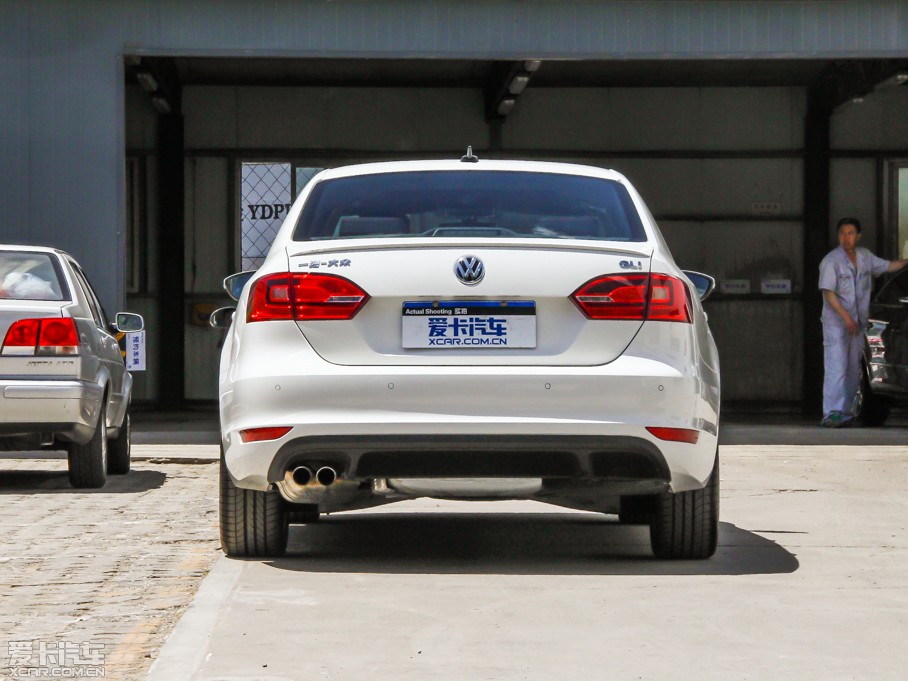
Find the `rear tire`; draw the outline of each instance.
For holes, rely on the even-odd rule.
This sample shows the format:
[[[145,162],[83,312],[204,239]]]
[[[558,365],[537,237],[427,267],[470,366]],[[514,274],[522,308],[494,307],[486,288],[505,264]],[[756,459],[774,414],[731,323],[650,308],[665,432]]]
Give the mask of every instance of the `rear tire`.
[[[289,519],[283,499],[278,492],[249,490],[237,487],[232,481],[226,467],[222,449],[220,461],[220,484],[219,517],[221,547],[225,554],[232,557],[276,557],[285,554],[288,539]]]
[[[68,447],[68,472],[71,485],[75,488],[100,488],[104,486],[107,478],[108,452],[108,446],[106,422],[106,409],[102,403],[95,432],[90,440],[85,444],[70,443]]]
[[[717,452],[714,467],[709,480],[703,489],[676,493],[666,492],[659,496],[650,526],[650,535],[652,550],[656,557],[662,559],[704,559],[714,555],[717,546],[719,507],[719,461]]]
[[[879,427],[884,425],[888,417],[890,410],[890,401],[886,398],[874,394],[870,387],[866,370],[862,368],[862,375],[860,393],[857,400],[858,407],[854,416],[859,419],[862,425],[872,427]]]
[[[131,466],[131,426],[129,413],[127,412],[124,418],[117,437],[108,441],[108,447],[107,472],[112,475],[123,475],[129,473]]]

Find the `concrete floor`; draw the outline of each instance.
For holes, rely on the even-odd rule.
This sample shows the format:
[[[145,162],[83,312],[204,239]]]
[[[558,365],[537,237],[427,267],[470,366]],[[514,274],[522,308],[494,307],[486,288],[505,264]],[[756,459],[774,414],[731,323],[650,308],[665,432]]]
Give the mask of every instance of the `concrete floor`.
[[[908,441],[905,429],[828,431],[804,424],[818,435],[890,432],[906,446],[852,445],[722,445],[722,519],[718,554],[709,561],[667,562],[652,559],[646,528],[616,525],[613,518],[524,502],[475,503],[420,500],[331,517],[316,524],[291,528],[290,556],[277,560],[218,560],[157,659],[148,678],[152,681],[234,679],[434,679],[741,679],[768,680],[905,679],[908,620],[908,537],[905,532],[908,515]],[[780,437],[766,430],[763,439]]]

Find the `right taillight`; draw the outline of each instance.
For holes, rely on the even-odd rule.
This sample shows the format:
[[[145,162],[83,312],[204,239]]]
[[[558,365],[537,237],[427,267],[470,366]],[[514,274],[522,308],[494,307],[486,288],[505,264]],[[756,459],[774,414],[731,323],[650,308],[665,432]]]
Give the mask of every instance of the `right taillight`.
[[[664,274],[614,274],[598,277],[580,287],[569,297],[589,319],[672,321],[690,323],[691,319],[684,284],[681,280]]]
[[[368,300],[368,294],[351,281],[340,276],[314,273],[285,274],[281,273],[264,277],[255,282],[251,292],[247,312],[247,322],[275,320],[345,320],[353,318]]]
[[[79,342],[77,330],[73,318],[56,318],[21,319],[13,322],[7,331],[0,354],[5,355],[33,356],[38,355],[77,355]]]

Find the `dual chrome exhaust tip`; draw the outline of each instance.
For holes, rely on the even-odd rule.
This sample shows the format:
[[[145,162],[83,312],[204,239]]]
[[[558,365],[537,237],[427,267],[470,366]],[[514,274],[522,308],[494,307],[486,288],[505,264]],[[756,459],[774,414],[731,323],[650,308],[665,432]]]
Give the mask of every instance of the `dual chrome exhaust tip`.
[[[324,487],[328,487],[335,483],[338,477],[335,469],[329,466],[321,466],[314,474],[310,467],[304,465],[300,465],[293,468],[288,471],[288,476],[294,484],[300,487],[306,487],[314,483]]]

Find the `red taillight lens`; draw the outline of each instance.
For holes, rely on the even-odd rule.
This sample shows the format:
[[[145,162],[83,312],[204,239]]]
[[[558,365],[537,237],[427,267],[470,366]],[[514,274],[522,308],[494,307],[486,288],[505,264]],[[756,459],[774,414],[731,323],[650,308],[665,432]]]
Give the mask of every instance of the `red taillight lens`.
[[[691,319],[685,285],[681,280],[664,274],[652,274],[650,295],[647,316],[647,320],[672,321],[690,323]]]
[[[290,275],[284,274],[266,276],[256,282],[251,293],[247,315],[247,322],[287,319],[306,320],[344,320],[353,318],[370,297],[356,284],[340,276],[308,273]]]
[[[684,283],[680,280],[663,274],[613,274],[597,278],[583,285],[571,295],[571,299],[589,319],[625,320],[648,320],[690,322],[690,317]]]
[[[73,318],[41,318],[16,320],[8,330],[3,343],[2,354],[7,355],[73,355],[78,354],[78,334]]]
[[[597,278],[580,287],[570,298],[588,318],[595,319],[626,320],[644,320],[649,275],[643,274],[621,275],[616,274]]]
[[[278,274],[264,277],[256,282],[250,294],[247,312],[247,322],[275,320],[288,320],[293,318],[290,296],[290,276],[286,274]]]
[[[369,297],[362,289],[352,282],[339,276],[307,273],[294,275],[293,292],[295,315],[296,319],[302,320],[352,319],[367,301]]]
[[[243,443],[266,441],[279,439],[291,430],[291,427],[262,427],[243,430],[239,432],[240,437]]]
[[[73,319],[69,318],[63,318],[59,319],[46,319],[42,320],[38,341],[39,348],[46,347],[73,347],[78,346],[78,337],[75,325]]]
[[[673,441],[694,444],[698,443],[699,431],[691,429],[664,427],[646,427],[646,430],[659,439],[669,441]]]
[[[6,355],[18,354],[19,355],[33,355],[37,344],[37,340],[40,323],[40,319],[22,319],[14,322],[9,328],[4,339],[2,353]]]

